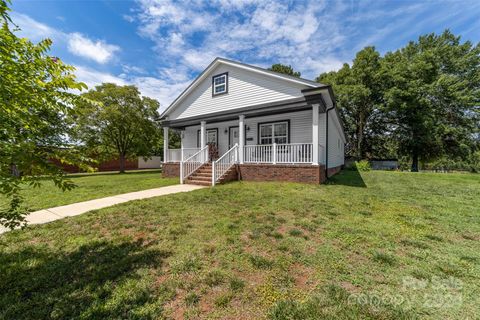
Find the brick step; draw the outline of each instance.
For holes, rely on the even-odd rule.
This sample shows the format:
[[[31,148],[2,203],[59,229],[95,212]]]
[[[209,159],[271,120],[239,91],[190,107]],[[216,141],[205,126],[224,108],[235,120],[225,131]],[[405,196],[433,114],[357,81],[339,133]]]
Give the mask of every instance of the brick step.
[[[211,181],[212,178],[207,176],[203,176],[193,175],[188,177],[188,180],[194,180],[207,181]]]
[[[196,176],[206,176],[211,177],[212,175],[212,173],[210,172],[197,172],[193,174]]]
[[[200,169],[195,172],[196,173],[207,173],[211,174],[212,172],[212,170],[210,169]]]
[[[197,180],[187,180],[187,183],[190,184],[196,185],[209,186],[211,185],[211,182],[207,181]]]

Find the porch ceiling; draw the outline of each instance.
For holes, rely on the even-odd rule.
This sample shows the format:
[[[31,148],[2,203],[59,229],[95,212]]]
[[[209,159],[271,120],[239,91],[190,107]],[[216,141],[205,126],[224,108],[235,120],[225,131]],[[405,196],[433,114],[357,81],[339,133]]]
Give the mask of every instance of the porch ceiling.
[[[198,125],[201,121],[205,121],[211,123],[233,120],[238,120],[239,115],[243,115],[247,118],[278,114],[287,113],[306,110],[312,108],[312,104],[319,104],[320,106],[319,111],[322,113],[326,111],[326,105],[321,94],[317,94],[304,97],[286,100],[280,102],[270,103],[241,108],[225,112],[219,112],[177,120],[165,120],[161,121],[162,125],[167,127],[181,129],[187,126]]]

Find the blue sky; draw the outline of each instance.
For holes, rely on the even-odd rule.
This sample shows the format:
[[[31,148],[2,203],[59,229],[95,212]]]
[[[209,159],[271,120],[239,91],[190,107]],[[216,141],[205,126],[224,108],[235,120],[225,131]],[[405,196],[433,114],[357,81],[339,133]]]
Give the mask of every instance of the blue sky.
[[[22,30],[20,34],[36,42],[47,37],[55,41],[51,53],[77,68],[77,78],[91,86],[104,82],[137,85],[143,94],[158,99],[162,110],[217,56],[224,57],[260,66],[267,67],[274,63],[290,64],[306,78],[313,79],[322,72],[338,69],[345,62],[351,62],[356,52],[367,45],[374,45],[382,54],[404,46],[408,41],[417,39],[419,35],[432,32],[439,33],[448,28],[464,39],[476,43],[480,41],[480,1],[297,1],[217,0],[205,1],[195,0],[182,2],[165,0],[111,1],[31,1],[14,1],[11,15],[14,21]]]

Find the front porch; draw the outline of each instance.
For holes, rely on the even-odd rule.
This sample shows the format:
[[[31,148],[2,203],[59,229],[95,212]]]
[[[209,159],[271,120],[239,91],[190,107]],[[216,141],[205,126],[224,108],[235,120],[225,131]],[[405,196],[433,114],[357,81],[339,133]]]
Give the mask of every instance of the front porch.
[[[179,175],[181,183],[193,183],[214,185],[225,180],[227,175],[231,178],[235,176],[239,179],[246,180],[268,181],[275,180],[321,183],[325,180],[326,147],[325,118],[325,110],[319,103],[298,108],[294,111],[287,111],[264,115],[249,115],[241,114],[237,116],[237,120],[220,121],[216,119],[201,120],[189,125],[171,127],[181,132],[182,148],[178,149],[164,149],[164,175]],[[164,127],[164,145],[168,147],[168,136],[169,128]]]

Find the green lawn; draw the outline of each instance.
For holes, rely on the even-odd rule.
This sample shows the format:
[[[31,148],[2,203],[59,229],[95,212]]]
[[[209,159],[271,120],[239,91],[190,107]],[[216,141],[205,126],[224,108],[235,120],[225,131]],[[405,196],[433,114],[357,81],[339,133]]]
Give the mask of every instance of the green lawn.
[[[44,182],[41,187],[27,187],[22,193],[25,199],[25,203],[30,211],[74,203],[124,193],[171,185],[179,183],[178,178],[161,178],[161,170],[146,170],[144,171],[130,171],[123,174],[116,173],[73,174],[68,177],[78,186],[72,190],[64,192],[58,188],[54,186],[52,182]],[[0,205],[5,204],[5,198],[0,198]]]
[[[472,319],[480,314],[480,175],[464,174],[444,174],[343,171],[325,186],[284,183],[252,183],[236,182],[212,188],[126,203],[80,216],[0,235],[0,318],[9,319],[183,319],[330,319],[334,318],[347,319]]]

